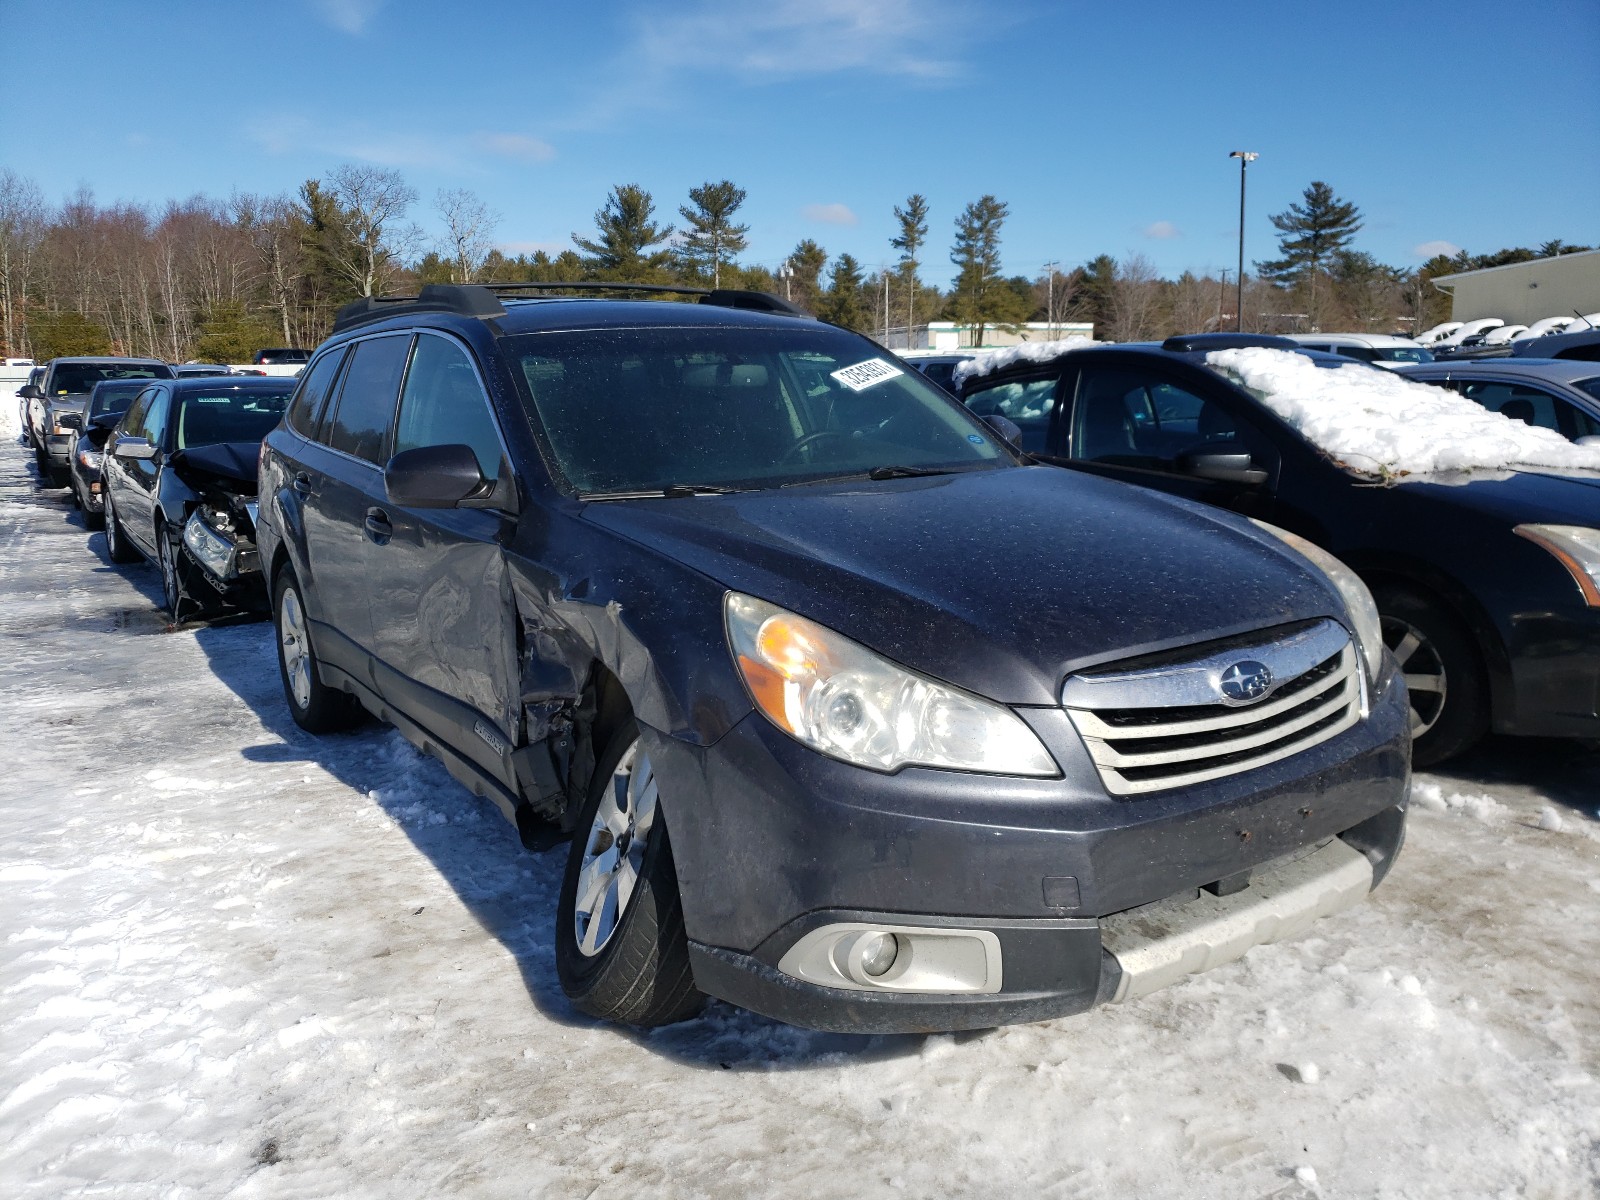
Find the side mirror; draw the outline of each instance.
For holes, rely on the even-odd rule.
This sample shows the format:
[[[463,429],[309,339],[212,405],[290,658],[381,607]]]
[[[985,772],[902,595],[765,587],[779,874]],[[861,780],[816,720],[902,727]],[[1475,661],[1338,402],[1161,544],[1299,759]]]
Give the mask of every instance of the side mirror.
[[[83,426],[83,415],[77,412],[68,411],[57,413],[54,419],[59,427],[82,430]]]
[[[996,414],[983,417],[984,421],[993,431],[1014,448],[1020,450],[1021,446],[1022,432],[1019,426],[1008,418],[1001,415]]]
[[[155,457],[156,449],[147,438],[134,436],[124,436],[116,439],[112,451],[114,457],[136,460],[150,460]]]
[[[405,507],[422,508],[448,508],[457,506],[484,488],[486,484],[473,451],[465,444],[419,447],[399,452],[390,459],[384,470],[384,479],[387,495],[392,502]]]
[[[1186,451],[1178,456],[1176,463],[1179,473],[1202,479],[1258,486],[1267,482],[1269,472],[1255,465],[1247,448],[1235,441],[1221,441]]]
[[[41,388],[35,384],[27,384],[18,390],[18,394],[21,398],[32,400],[44,398],[44,394]]]

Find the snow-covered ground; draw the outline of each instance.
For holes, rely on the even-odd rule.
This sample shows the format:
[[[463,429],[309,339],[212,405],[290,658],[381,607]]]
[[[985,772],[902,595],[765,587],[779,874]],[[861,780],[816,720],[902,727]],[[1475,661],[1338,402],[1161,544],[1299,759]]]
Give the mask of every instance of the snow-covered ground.
[[[1409,845],[1389,882],[1362,907],[1146,1000],[1067,1020],[964,1036],[857,1038],[812,1034],[716,1004],[701,1019],[648,1036],[594,1024],[569,1012],[555,983],[550,926],[562,852],[529,856],[497,814],[383,727],[317,740],[294,729],[283,706],[266,624],[163,630],[151,568],[114,569],[57,492],[36,492],[23,449],[0,445],[0,732],[8,749],[0,790],[0,1195],[15,1200],[67,1197],[808,1197],[1585,1197],[1600,1190],[1600,755],[1564,744],[1492,743],[1449,774],[1420,777]]]

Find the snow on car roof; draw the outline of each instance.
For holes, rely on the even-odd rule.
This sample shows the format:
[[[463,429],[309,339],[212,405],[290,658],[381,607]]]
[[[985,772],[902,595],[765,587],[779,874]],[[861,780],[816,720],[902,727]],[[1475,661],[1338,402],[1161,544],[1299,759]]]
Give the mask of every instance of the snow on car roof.
[[[1386,478],[1468,471],[1517,469],[1600,470],[1600,446],[1574,445],[1561,434],[1492,412],[1450,390],[1424,384],[1358,363],[1329,368],[1295,352],[1261,348],[1219,350],[1206,355],[1205,363],[1243,386],[1314,445],[1351,471]]]
[[[1081,335],[1074,335],[1067,338],[1040,342],[1023,342],[1013,346],[992,350],[977,351],[975,357],[957,366],[952,377],[958,383],[967,378],[986,374],[1022,361],[1048,361],[1066,352],[1096,347],[1103,343]]]

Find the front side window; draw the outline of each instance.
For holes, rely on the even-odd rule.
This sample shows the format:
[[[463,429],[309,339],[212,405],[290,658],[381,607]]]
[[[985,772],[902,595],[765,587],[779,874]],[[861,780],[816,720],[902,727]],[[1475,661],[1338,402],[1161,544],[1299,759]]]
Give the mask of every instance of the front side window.
[[[488,481],[498,480],[502,450],[495,422],[471,361],[461,346],[446,338],[424,334],[418,336],[402,394],[395,436],[394,453],[419,447],[464,444],[473,449],[481,472]]]
[[[280,390],[252,389],[219,389],[214,392],[185,392],[179,405],[175,447],[181,449],[232,442],[259,442],[282,418],[289,396],[289,388]]]
[[[1056,398],[1057,378],[1052,376],[1041,379],[1003,383],[970,393],[965,398],[965,403],[974,414],[982,417],[1003,416],[1015,423],[1022,432],[1021,447],[1031,453],[1045,453],[1048,448],[1048,435]]]
[[[340,390],[336,413],[324,440],[333,448],[379,466],[385,461],[385,448],[410,345],[410,334],[400,334],[369,339],[356,344]]]
[[[845,331],[799,322],[787,328],[650,328],[551,333],[502,339],[502,345],[520,376],[557,467],[579,492],[650,491],[680,484],[754,488],[861,475],[892,465],[935,472],[1012,466],[1011,454],[954,400],[916,372],[893,365],[871,342]]]
[[[121,424],[121,436],[142,437],[145,432],[145,419],[155,389],[148,389],[136,397]]]
[[[153,389],[149,406],[145,418],[145,428],[144,435],[153,446],[163,449],[167,425],[170,396],[164,389]]]
[[[1072,457],[1079,460],[1173,472],[1179,455],[1213,443],[1238,440],[1238,426],[1231,415],[1212,400],[1146,372],[1124,368],[1087,367],[1080,372],[1072,424]]]

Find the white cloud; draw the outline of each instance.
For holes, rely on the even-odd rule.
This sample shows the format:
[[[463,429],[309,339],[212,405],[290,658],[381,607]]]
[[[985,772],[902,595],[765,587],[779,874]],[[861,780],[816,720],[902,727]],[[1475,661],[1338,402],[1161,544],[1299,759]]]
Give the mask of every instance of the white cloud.
[[[859,225],[859,217],[847,206],[840,203],[807,205],[801,212],[806,220],[822,223],[849,226]]]
[[[700,0],[696,3],[656,9],[640,23],[640,33],[632,53],[653,67],[671,70],[728,70],[764,81],[853,70],[929,80],[947,79],[959,73],[959,65],[950,51],[961,43],[949,34],[963,22],[964,12],[913,0],[770,0],[754,5],[742,0]]]
[[[527,134],[481,131],[463,137],[378,129],[359,124],[332,126],[295,114],[278,114],[257,120],[247,127],[246,134],[267,153],[278,155],[309,153],[389,167],[446,170],[468,172],[484,170],[486,159],[506,159],[528,163],[549,161],[556,153],[547,142]]]
[[[486,132],[473,135],[473,145],[487,153],[525,163],[537,163],[549,161],[555,157],[555,150],[548,142],[527,134],[499,132]]]
[[[1453,243],[1446,240],[1433,240],[1418,244],[1412,248],[1412,255],[1420,259],[1430,259],[1441,254],[1451,258],[1462,252],[1462,248]]]
[[[370,22],[389,0],[312,0],[312,7],[326,23],[349,35],[361,35]]]
[[[1145,237],[1155,239],[1171,239],[1181,237],[1181,232],[1174,223],[1164,220],[1159,220],[1145,227],[1142,231]]]

